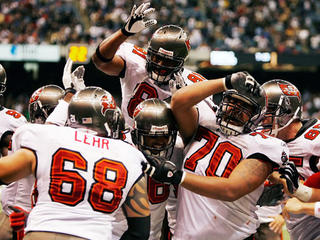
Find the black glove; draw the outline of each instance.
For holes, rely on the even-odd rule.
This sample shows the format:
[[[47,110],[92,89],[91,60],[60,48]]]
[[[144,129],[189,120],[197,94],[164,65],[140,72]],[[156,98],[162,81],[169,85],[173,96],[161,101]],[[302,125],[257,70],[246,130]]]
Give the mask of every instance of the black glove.
[[[261,87],[259,83],[247,72],[243,71],[245,72],[240,72],[234,73],[225,77],[225,85],[227,89],[234,89],[240,92],[242,91],[246,91],[256,96],[260,96]]]
[[[296,191],[299,186],[299,176],[300,176],[296,168],[294,163],[289,161],[290,162],[285,163],[282,167],[279,168],[279,173],[281,174],[280,178],[284,178],[286,180],[288,191],[292,194]]]
[[[275,184],[273,185],[269,185],[264,187],[264,190],[257,203],[257,205],[264,206],[275,206],[279,204],[282,199],[283,201],[284,196],[283,189],[283,185],[281,184]]]
[[[182,170],[177,170],[176,165],[170,161],[163,159],[165,158],[154,156],[148,156],[147,161],[148,159],[148,163],[144,162],[141,163],[143,172],[150,176],[151,177],[155,180],[162,183],[171,184],[175,184],[177,185],[181,183],[184,174]]]
[[[149,8],[150,4],[151,3],[143,3],[137,8],[135,4],[131,11],[131,13],[127,20],[125,25],[124,26],[121,30],[123,34],[127,36],[131,36],[135,34],[136,33],[140,32],[146,28],[150,27],[156,24],[157,22],[155,19],[145,20],[145,17],[149,15],[155,11],[155,9],[153,8]]]

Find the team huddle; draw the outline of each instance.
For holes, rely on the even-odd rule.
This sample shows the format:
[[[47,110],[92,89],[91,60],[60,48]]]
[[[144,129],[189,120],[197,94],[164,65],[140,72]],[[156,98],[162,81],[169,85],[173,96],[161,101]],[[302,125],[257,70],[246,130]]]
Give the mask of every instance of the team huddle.
[[[64,89],[56,85],[46,85],[36,90],[30,98],[29,105],[30,122],[19,112],[1,106],[0,113],[1,118],[0,131],[1,140],[0,181],[4,187],[1,195],[2,211],[0,215],[0,239],[149,239],[155,240],[164,239],[218,239],[259,239],[254,237],[260,224],[256,211],[267,180],[283,186],[287,202],[283,209],[291,239],[320,239],[319,193],[317,184],[318,160],[320,156],[320,122],[316,119],[306,120],[302,118],[302,98],[298,89],[290,82],[277,78],[261,84],[247,72],[237,72],[222,78],[208,80],[199,74],[183,67],[190,49],[188,36],[181,27],[174,25],[162,26],[155,31],[146,50],[125,41],[131,36],[158,23],[153,19],[147,19],[154,11],[147,2],[134,7],[124,27],[101,42],[91,60],[99,70],[110,76],[120,77],[122,99],[121,108],[108,91],[99,87],[86,86],[84,80],[85,69],[82,65],[72,71],[73,60],[68,59],[64,68],[62,82]],[[0,64],[0,94],[4,95],[7,78],[5,70]],[[222,101],[218,104],[214,103],[212,96],[223,92]],[[308,206],[299,209],[305,202],[310,202]]]

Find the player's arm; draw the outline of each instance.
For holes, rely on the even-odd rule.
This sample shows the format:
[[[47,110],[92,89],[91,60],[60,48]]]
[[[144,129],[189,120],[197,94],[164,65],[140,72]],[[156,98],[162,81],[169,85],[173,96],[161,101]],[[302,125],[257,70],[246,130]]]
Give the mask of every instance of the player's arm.
[[[119,56],[115,54],[119,47],[119,46],[129,37],[124,35],[120,30],[117,31],[110,36],[101,42],[96,49],[96,52],[93,54],[92,59],[93,62],[97,68],[108,75],[113,76],[119,76],[125,65],[125,63],[123,59]]]
[[[268,162],[256,159],[243,159],[232,172],[230,176],[227,178],[218,177],[200,176],[186,172],[184,180],[181,184],[181,186],[201,195],[208,197],[225,201],[234,201],[253,191],[261,185],[262,185],[272,171],[272,164]]]
[[[316,202],[309,203],[305,203],[294,197],[287,200],[282,212],[283,216],[288,219],[290,218],[290,217],[289,213],[296,214],[304,214],[320,217],[320,213],[319,209],[320,205],[320,202],[314,203]]]
[[[18,150],[12,154],[8,156],[2,157],[0,160],[0,180],[2,184],[8,184],[12,182],[16,181],[29,175],[34,173],[35,168],[36,164],[36,156],[34,152],[28,149],[24,148]]]
[[[84,77],[85,69],[83,65],[79,66],[72,72],[73,61],[70,57],[65,64],[63,74],[62,81],[65,91],[65,95],[63,99],[59,100],[58,104],[53,111],[46,120],[46,124],[53,124],[59,126],[63,126],[66,124],[68,117],[68,107],[71,100],[75,93],[85,88]]]
[[[147,185],[145,176],[141,178],[131,189],[129,193],[123,206],[123,210],[126,216],[128,224],[128,230],[122,235],[121,240],[128,239],[148,239],[150,232],[150,210],[147,192]]]
[[[92,61],[98,69],[109,75],[114,76],[118,76],[125,67],[125,63],[123,59],[115,54],[121,44],[129,37],[143,30],[148,27],[152,26],[157,23],[155,19],[145,20],[145,17],[154,12],[154,8],[149,8],[150,3],[142,3],[139,7],[133,6],[131,13],[125,24],[123,28],[119,30],[104,40],[100,43],[92,57]]]
[[[254,94],[259,94],[260,89],[260,85],[251,75],[246,72],[239,72],[232,74],[225,77],[224,78],[214,79],[207,81],[200,82],[184,87],[175,92],[172,97],[171,102],[171,108],[175,117],[179,127],[179,131],[185,143],[187,143],[194,134],[198,126],[198,113],[195,107],[195,105],[210,96],[224,91],[229,89],[233,89],[250,92]]]
[[[187,143],[194,134],[198,126],[198,112],[195,105],[211,95],[221,92],[225,90],[224,77],[219,79],[213,80],[200,82],[184,87],[175,92],[172,97],[171,102],[171,108],[179,127],[179,131],[182,136],[185,143]]]
[[[234,201],[251,192],[263,184],[272,170],[272,166],[271,162],[253,158],[242,160],[232,171],[232,172],[228,178],[211,176],[201,176],[179,170],[176,167],[172,162],[164,160],[157,164],[153,161],[153,164],[149,164],[153,160],[148,158],[149,163],[144,163],[143,164],[143,171],[156,180],[163,183],[174,184],[178,184],[187,189],[198,194],[211,198],[226,201]]]

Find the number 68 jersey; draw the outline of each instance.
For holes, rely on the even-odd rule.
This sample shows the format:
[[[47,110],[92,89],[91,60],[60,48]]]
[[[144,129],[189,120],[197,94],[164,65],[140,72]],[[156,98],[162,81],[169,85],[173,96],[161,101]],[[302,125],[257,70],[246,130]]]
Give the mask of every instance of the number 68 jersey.
[[[282,165],[283,161],[287,161],[289,154],[288,149],[285,143],[279,139],[266,136],[260,133],[243,134],[235,136],[226,136],[219,132],[216,123],[216,116],[214,111],[209,109],[205,110],[200,107],[204,105],[200,102],[199,121],[198,129],[194,137],[185,149],[184,167],[184,171],[203,176],[211,176],[228,178],[235,167],[243,160],[255,155],[265,156],[261,159],[271,162],[274,167]],[[174,235],[174,239],[221,239],[236,240],[243,239],[256,232],[259,222],[256,213],[256,204],[263,190],[263,184],[252,192],[232,202],[223,201],[210,198],[194,193],[184,188],[179,188],[178,197],[177,224]],[[247,174],[251,174],[249,169]]]
[[[88,239],[111,239],[111,223],[113,219],[112,214],[122,206],[131,187],[143,176],[140,162],[145,161],[143,154],[129,144],[119,140],[95,136],[79,130],[67,127],[60,127],[52,125],[27,124],[17,129],[13,137],[13,150],[24,148],[31,149],[35,153],[37,160],[36,172],[35,172],[39,194],[37,204],[32,210],[28,218],[26,232],[31,231],[57,232],[77,236]]]

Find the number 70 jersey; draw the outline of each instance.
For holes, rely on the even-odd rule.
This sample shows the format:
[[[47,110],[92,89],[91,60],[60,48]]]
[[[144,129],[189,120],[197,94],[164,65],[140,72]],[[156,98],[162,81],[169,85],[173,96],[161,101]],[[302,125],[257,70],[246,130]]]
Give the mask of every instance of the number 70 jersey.
[[[60,127],[52,125],[27,124],[17,129],[13,137],[13,149],[26,148],[33,150],[37,158],[36,176],[39,195],[36,205],[32,210],[28,218],[26,231],[41,231],[58,232],[90,239],[111,239],[111,228],[112,214],[120,208],[125,200],[127,195],[131,188],[143,175],[141,164],[145,159],[141,152],[131,145],[120,140],[95,136],[79,130],[67,127]]]
[[[153,80],[149,78],[146,69],[146,52],[145,50],[130,43],[124,42],[120,47],[116,53],[118,55],[125,60],[126,64],[124,75],[120,77],[121,90],[122,94],[122,98],[121,109],[125,119],[125,121],[131,128],[133,125],[133,114],[136,107],[139,103],[147,99],[152,98],[157,98],[162,100],[166,100],[170,101],[171,93],[168,84],[166,85],[158,86]],[[193,72],[187,69],[183,69],[182,76],[186,84],[189,85],[193,83],[206,80],[203,76],[195,72]]]
[[[228,178],[237,165],[244,159],[249,158],[256,158],[271,162],[274,167],[280,166],[283,162],[288,160],[289,152],[285,143],[279,139],[266,136],[260,133],[243,134],[235,136],[226,136],[219,132],[215,119],[215,113],[211,110],[204,110],[200,107],[199,116],[199,124],[198,129],[194,137],[185,149],[184,170],[202,176],[211,176]],[[200,195],[183,188],[179,189],[178,197],[177,224],[175,232],[174,239],[224,239],[227,235],[230,240],[244,239],[254,233],[259,225],[259,221],[255,212],[256,208],[256,204],[263,190],[263,183],[250,193],[232,202],[223,201],[209,198]],[[248,169],[247,174],[258,174],[252,169]],[[204,106],[200,103],[198,107]]]

